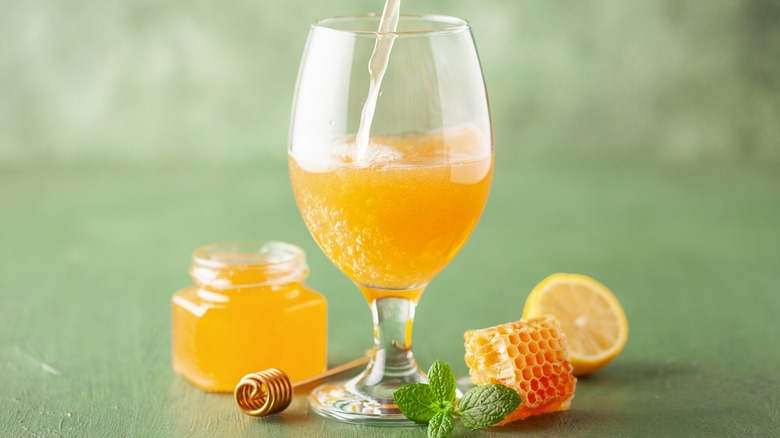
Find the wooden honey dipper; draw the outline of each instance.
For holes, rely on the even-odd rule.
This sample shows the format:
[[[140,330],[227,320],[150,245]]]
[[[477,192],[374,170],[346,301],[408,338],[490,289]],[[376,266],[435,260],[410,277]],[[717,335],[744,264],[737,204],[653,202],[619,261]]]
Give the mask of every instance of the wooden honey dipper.
[[[251,416],[260,417],[281,412],[287,408],[292,401],[294,388],[305,386],[338,374],[365,364],[370,360],[370,355],[346,363],[304,380],[292,384],[289,378],[283,371],[273,368],[258,372],[249,374],[243,377],[234,390],[234,397],[239,408],[243,413]]]

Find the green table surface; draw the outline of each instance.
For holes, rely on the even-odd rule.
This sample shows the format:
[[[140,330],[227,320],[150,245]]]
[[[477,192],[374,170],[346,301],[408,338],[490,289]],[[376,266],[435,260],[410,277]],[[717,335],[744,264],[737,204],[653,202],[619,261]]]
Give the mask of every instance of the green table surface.
[[[450,363],[459,378],[467,376],[461,332],[519,319],[526,295],[546,275],[559,271],[589,274],[609,286],[625,306],[631,333],[624,351],[609,367],[579,381],[571,409],[479,432],[459,428],[454,436],[780,436],[780,167],[776,164],[715,161],[681,163],[638,157],[514,155],[499,150],[493,189],[481,223],[457,259],[429,286],[417,310],[414,351],[425,369],[437,358]],[[170,366],[170,296],[190,282],[187,272],[191,250],[208,243],[232,239],[275,239],[299,244],[307,251],[311,268],[308,284],[322,291],[329,300],[329,361],[333,366],[361,355],[371,344],[371,321],[363,297],[324,257],[309,236],[294,204],[283,156],[237,166],[100,167],[96,166],[3,167],[0,173],[0,437],[309,436],[425,436],[424,429],[354,426],[323,419],[309,412],[302,397],[284,414],[258,420],[238,413],[231,396],[204,394],[175,375]]]

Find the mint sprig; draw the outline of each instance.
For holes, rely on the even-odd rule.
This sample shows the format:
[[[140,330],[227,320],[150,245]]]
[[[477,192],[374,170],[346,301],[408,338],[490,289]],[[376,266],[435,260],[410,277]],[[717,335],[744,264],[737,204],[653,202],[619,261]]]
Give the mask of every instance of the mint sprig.
[[[451,435],[455,427],[453,416],[461,416],[461,424],[470,429],[481,429],[497,424],[520,405],[521,399],[517,392],[503,385],[493,384],[473,388],[464,395],[459,404],[456,403],[456,389],[455,378],[449,364],[436,360],[428,371],[429,384],[416,383],[404,385],[393,393],[396,404],[406,417],[416,422],[428,423],[428,438],[446,438]]]

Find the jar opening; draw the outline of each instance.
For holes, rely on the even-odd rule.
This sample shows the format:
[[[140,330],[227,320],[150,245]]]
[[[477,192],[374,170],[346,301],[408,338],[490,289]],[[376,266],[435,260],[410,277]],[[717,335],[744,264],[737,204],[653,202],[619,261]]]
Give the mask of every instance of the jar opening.
[[[193,261],[205,266],[222,267],[228,265],[242,265],[248,268],[266,266],[271,264],[288,263],[296,259],[305,257],[303,250],[297,246],[282,242],[268,241],[231,241],[207,245],[196,250],[193,254]]]
[[[225,289],[272,285],[303,281],[309,272],[304,252],[300,247],[282,242],[266,241],[231,241],[204,246],[194,251],[190,273],[196,283],[215,289]]]

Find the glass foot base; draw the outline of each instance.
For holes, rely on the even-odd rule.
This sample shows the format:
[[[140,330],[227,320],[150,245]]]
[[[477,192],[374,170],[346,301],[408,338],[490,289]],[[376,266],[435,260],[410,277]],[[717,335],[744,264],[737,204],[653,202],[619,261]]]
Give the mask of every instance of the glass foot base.
[[[419,426],[420,424],[407,419],[401,412],[391,399],[376,399],[360,393],[357,389],[355,383],[356,379],[323,385],[316,388],[309,397],[311,409],[316,413],[324,417],[355,424],[387,426]]]

